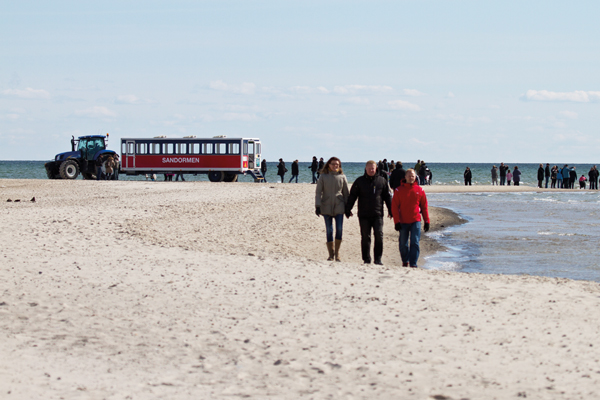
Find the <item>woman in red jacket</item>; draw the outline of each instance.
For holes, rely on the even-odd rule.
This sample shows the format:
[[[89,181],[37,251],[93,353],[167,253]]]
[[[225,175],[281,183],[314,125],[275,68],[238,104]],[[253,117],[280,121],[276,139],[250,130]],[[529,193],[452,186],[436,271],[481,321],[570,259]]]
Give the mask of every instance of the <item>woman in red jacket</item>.
[[[399,248],[403,266],[416,268],[420,250],[419,244],[421,229],[421,213],[425,222],[423,231],[428,232],[430,221],[428,211],[428,206],[425,192],[416,182],[416,174],[413,168],[406,171],[405,179],[395,191],[392,201],[392,212],[395,224],[395,229],[400,232],[399,241]],[[410,248],[409,245],[409,237],[410,239]]]

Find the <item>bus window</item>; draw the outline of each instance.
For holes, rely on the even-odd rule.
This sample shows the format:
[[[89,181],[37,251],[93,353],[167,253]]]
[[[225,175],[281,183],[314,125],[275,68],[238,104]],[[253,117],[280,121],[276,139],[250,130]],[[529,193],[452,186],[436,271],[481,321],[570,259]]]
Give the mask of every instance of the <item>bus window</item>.
[[[136,154],[147,154],[147,144],[145,143],[137,143],[136,145],[137,147]]]
[[[134,154],[134,143],[132,142],[128,142],[127,145],[128,145],[128,149],[127,154]]]
[[[200,144],[198,143],[191,143],[190,146],[190,153],[193,154],[200,154]]]
[[[256,143],[256,145],[257,149],[256,154],[262,154],[262,146],[260,142],[258,143]]]
[[[122,142],[122,147],[121,152],[122,154],[126,154],[126,143],[124,142]]]
[[[202,154],[212,154],[213,152],[213,147],[212,143],[202,143]]]
[[[187,154],[186,144],[184,143],[177,143],[176,146],[176,150],[175,148],[176,154]]]
[[[226,143],[215,143],[215,154],[226,154]]]
[[[174,154],[174,143],[167,143],[165,144],[166,148],[166,153],[164,154]]]
[[[228,154],[237,155],[241,154],[240,153],[240,144],[238,143],[229,143],[228,146]]]
[[[254,150],[254,144],[253,142],[249,142],[248,145],[248,150],[249,154],[253,154],[255,153]]]
[[[246,141],[244,141],[243,146],[243,155],[248,155],[248,142]]]
[[[148,153],[151,154],[161,154],[161,144],[159,143],[150,143]]]

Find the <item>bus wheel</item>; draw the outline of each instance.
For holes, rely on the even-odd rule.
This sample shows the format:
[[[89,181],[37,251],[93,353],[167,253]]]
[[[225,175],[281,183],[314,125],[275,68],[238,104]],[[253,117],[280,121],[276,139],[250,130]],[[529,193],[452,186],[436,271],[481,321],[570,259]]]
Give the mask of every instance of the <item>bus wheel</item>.
[[[59,170],[59,171],[61,178],[66,179],[76,179],[80,173],[79,166],[77,162],[73,160],[67,160],[60,165]]]
[[[224,181],[227,182],[237,182],[238,178],[238,174],[230,173],[226,173],[225,176]]]
[[[225,173],[222,171],[212,171],[208,173],[208,177],[211,182],[221,182],[223,181],[225,177]]]

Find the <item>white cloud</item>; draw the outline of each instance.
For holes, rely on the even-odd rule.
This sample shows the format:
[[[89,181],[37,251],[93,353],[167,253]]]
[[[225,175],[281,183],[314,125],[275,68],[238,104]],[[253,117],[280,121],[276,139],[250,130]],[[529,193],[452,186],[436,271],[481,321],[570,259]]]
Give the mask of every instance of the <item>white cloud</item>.
[[[485,116],[481,117],[467,117],[462,115],[456,114],[439,114],[434,118],[445,121],[449,125],[468,126],[472,126],[476,123],[490,123],[491,119]]]
[[[403,110],[416,111],[420,111],[421,109],[418,105],[402,100],[394,100],[388,102],[389,107],[395,110]]]
[[[121,95],[116,98],[115,101],[116,104],[146,104],[151,102],[147,99],[143,99],[131,94],[129,95]]]
[[[333,90],[336,94],[349,95],[360,93],[388,93],[393,91],[393,88],[389,86],[365,85],[347,85],[343,86],[335,86]]]
[[[570,119],[576,119],[578,118],[578,114],[575,112],[564,110],[566,111],[561,111],[559,114],[564,117]]]
[[[295,86],[288,89],[292,92],[299,94],[327,94],[331,92],[323,86],[316,87],[302,86],[301,86]]]
[[[50,94],[45,90],[39,89],[27,88],[23,90],[19,89],[7,89],[2,92],[4,95],[27,99],[50,99]]]
[[[445,96],[448,98],[454,98],[455,96],[453,92],[447,92],[449,93]]]
[[[347,98],[343,102],[343,104],[365,105],[369,105],[371,101],[367,98],[355,96]]]
[[[233,93],[242,94],[254,94],[257,86],[253,83],[246,82],[239,85],[231,85],[224,82],[220,80],[216,81],[210,82],[209,87],[214,90],[224,91]]]
[[[83,117],[98,118],[110,118],[115,117],[118,115],[114,112],[105,107],[99,106],[95,106],[86,109],[80,110],[75,111],[75,115]]]
[[[523,100],[532,101],[548,101],[571,102],[588,102],[600,100],[600,91],[583,91],[561,92],[555,92],[544,90],[536,91],[538,90],[528,90],[522,97]]]
[[[415,89],[403,89],[403,91],[404,95],[409,96],[416,97],[425,95],[425,94]]]

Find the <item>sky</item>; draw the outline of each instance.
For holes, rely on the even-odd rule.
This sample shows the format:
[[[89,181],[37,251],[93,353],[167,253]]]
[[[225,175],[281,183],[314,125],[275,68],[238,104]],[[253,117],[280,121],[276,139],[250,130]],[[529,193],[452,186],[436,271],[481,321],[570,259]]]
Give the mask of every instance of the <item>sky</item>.
[[[389,160],[440,162],[509,162],[594,163],[599,161],[600,137],[600,1],[426,1],[336,1],[330,0],[228,1],[36,1],[2,2],[0,18],[0,160],[47,160],[70,148],[70,136],[110,133],[109,148],[119,150],[120,138],[193,135],[261,138],[264,158],[307,161],[313,157],[338,156],[342,161]]]

